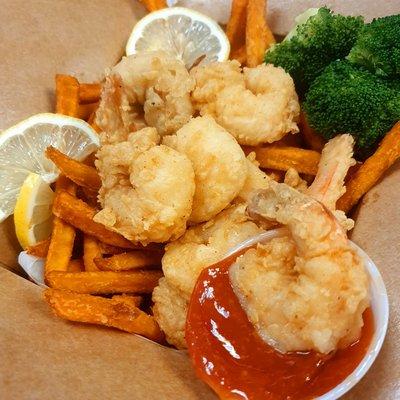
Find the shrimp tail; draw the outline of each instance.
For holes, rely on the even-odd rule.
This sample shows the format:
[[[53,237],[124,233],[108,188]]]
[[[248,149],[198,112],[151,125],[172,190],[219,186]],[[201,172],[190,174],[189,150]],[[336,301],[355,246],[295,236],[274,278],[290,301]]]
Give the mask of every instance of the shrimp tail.
[[[333,248],[337,249],[347,247],[348,243],[347,238],[341,226],[333,215],[326,206],[307,195],[301,193],[285,184],[275,183],[267,189],[258,192],[251,201],[248,207],[248,212],[251,216],[264,218],[269,221],[275,221],[288,227],[297,246],[300,255],[304,257],[314,257],[326,251]]]

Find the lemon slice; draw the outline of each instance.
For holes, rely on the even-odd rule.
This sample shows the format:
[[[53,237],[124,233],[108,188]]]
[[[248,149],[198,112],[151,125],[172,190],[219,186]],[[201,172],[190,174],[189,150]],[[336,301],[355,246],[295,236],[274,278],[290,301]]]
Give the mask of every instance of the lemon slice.
[[[21,246],[25,248],[49,237],[52,229],[52,214],[51,210],[54,194],[49,184],[44,181],[39,174],[30,173],[21,187],[16,203],[14,213],[14,221],[17,238]]]
[[[150,13],[138,22],[134,27],[127,44],[126,49],[126,54],[131,55],[140,52],[162,50],[173,54],[184,62],[187,68],[191,68],[195,64],[204,64],[216,61],[224,61],[228,59],[230,50],[230,44],[225,34],[218,24],[210,18],[196,11],[182,7],[172,7]]]
[[[83,120],[57,114],[46,113],[35,115],[4,131],[0,136],[0,222],[13,213],[18,194],[23,183],[30,173],[33,172],[41,176],[44,181],[48,183],[54,182],[58,175],[58,171],[55,165],[45,157],[44,153],[47,147],[51,145],[75,159],[82,160],[98,148],[99,144],[99,138],[96,132]]]

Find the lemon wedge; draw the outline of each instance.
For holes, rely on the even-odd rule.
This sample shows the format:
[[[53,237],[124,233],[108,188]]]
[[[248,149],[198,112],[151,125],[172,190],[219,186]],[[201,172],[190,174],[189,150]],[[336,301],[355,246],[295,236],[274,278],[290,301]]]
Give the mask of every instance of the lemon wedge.
[[[13,213],[17,197],[25,180],[32,171],[48,183],[55,181],[59,173],[56,166],[45,157],[45,151],[48,146],[53,146],[74,159],[81,160],[97,149],[99,145],[99,137],[89,124],[82,120],[57,114],[46,113],[35,115],[4,131],[0,136],[0,222]]]
[[[166,8],[150,13],[143,18],[135,25],[127,43],[126,50],[127,56],[141,52],[161,50],[174,54],[177,58],[182,60],[188,69],[195,64],[205,64],[216,61],[224,61],[228,59],[230,50],[230,46],[229,41],[221,27],[213,20],[207,16],[193,10],[182,7],[174,7],[170,8]]]
[[[54,194],[49,184],[44,181],[39,174],[30,173],[22,185],[16,203],[14,213],[14,220],[16,235],[21,247],[25,248],[49,237],[52,229],[52,214],[51,210]]]

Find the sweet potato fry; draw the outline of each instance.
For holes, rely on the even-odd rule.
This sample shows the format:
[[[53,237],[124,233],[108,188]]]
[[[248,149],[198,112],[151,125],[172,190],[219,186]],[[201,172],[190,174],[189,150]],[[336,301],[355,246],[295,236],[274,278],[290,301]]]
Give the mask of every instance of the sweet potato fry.
[[[305,144],[311,149],[316,151],[321,152],[324,146],[325,142],[325,140],[314,131],[309,125],[307,121],[306,115],[302,112],[301,114],[300,121],[301,133],[303,137]]]
[[[151,253],[142,251],[133,251],[114,255],[108,258],[98,257],[94,261],[98,268],[102,270],[119,271],[131,270],[136,269],[155,266],[160,265],[161,261],[162,255],[154,252]]]
[[[46,157],[52,161],[60,170],[62,174],[66,176],[71,180],[78,185],[97,191],[101,188],[101,180],[96,169],[81,162],[73,159],[69,157],[53,147],[49,146],[46,150]]]
[[[50,242],[50,238],[49,238],[39,242],[34,245],[30,246],[28,246],[26,250],[29,255],[35,256],[41,258],[46,258],[49,248]]]
[[[92,112],[92,113],[89,117],[87,121],[92,128],[98,133],[102,132],[101,131],[101,129],[96,123],[96,113],[97,109]]]
[[[91,115],[97,110],[98,106],[98,102],[95,103],[79,104],[77,112],[77,117],[83,120],[88,121]]]
[[[80,198],[90,206],[90,207],[97,208],[98,204],[98,198],[97,200],[98,195],[98,191],[94,190],[84,187],[80,187],[79,198]]]
[[[254,149],[256,154],[256,158],[259,163],[261,168],[267,168],[286,171],[290,168],[295,168],[300,173],[315,175],[318,169],[318,165],[320,158],[320,153],[312,150],[307,150],[295,147],[275,146],[267,146]]]
[[[247,7],[246,36],[247,65],[250,67],[254,67],[262,63],[265,52],[275,41],[273,34],[267,23],[266,18],[267,0],[249,0]]]
[[[141,296],[137,296],[131,295],[121,294],[123,295],[114,295],[113,294],[112,299],[117,300],[120,302],[123,302],[129,305],[137,307],[140,307],[141,303],[142,303],[143,299]]]
[[[84,271],[84,267],[83,260],[79,259],[74,259],[69,262],[67,270],[69,272],[80,272]]]
[[[231,51],[230,58],[231,59],[237,60],[242,66],[245,65],[246,65],[247,58],[246,57],[246,47],[244,46],[241,47],[235,50]]]
[[[83,248],[83,255],[84,267],[85,271],[98,271],[99,269],[94,261],[97,257],[98,258],[102,256],[102,250],[100,245],[98,241],[93,237],[88,235],[84,235]]]
[[[79,86],[79,104],[95,103],[99,101],[100,99],[101,91],[101,87],[102,87],[100,83],[81,83]]]
[[[146,9],[150,12],[156,11],[163,8],[166,8],[167,6],[166,0],[140,0],[142,4],[146,7]]]
[[[397,122],[382,140],[374,154],[367,159],[359,168],[349,180],[346,184],[346,193],[338,200],[337,208],[346,212],[350,211],[358,202],[364,194],[370,190],[379,180],[383,176],[384,172],[392,166],[396,160],[400,158],[400,122]]]
[[[73,272],[51,272],[46,276],[48,285],[53,288],[57,289],[70,290],[78,293],[101,294],[124,293],[151,293],[163,273],[157,270],[149,270],[147,271],[127,271],[117,272],[113,271]]]
[[[79,101],[79,83],[77,79],[71,76],[56,74],[56,113],[62,114],[70,116],[77,117],[78,113]]]
[[[64,191],[56,195],[53,205],[53,213],[67,223],[82,231],[86,234],[93,236],[103,242],[114,246],[132,249],[137,247],[142,248],[141,246],[136,246],[121,235],[108,229],[103,225],[94,221],[93,218],[96,213],[96,210],[74,196]]]
[[[232,0],[230,18],[227,24],[226,30],[226,34],[229,40],[231,47],[231,57],[229,58],[237,59],[238,50],[241,48],[245,51],[245,44],[246,22],[248,0]],[[245,60],[245,54],[244,57]]]
[[[53,220],[53,228],[48,251],[45,263],[45,273],[47,274],[52,271],[67,271],[73,249],[75,238],[75,229],[64,221],[56,216]],[[63,175],[61,175],[56,182],[56,194],[65,193],[73,197],[76,191],[76,185]]]
[[[102,254],[111,255],[119,254],[123,253],[127,251],[127,249],[122,248],[114,246],[109,245],[104,243],[99,243],[99,244],[101,248],[101,252]]]
[[[117,297],[109,299],[85,294],[80,294],[59,290],[47,289],[44,293],[44,297],[57,316],[71,321],[103,325],[116,328],[131,333],[139,334],[158,342],[163,340],[163,335],[157,323],[154,318],[128,302]]]

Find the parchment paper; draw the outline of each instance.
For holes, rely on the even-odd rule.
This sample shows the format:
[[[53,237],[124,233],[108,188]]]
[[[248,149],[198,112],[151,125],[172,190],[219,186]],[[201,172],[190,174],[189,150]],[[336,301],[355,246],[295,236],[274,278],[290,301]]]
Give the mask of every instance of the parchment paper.
[[[0,268],[0,399],[41,400],[141,399],[156,400],[170,399],[201,400],[216,399],[210,390],[195,377],[186,353],[161,347],[139,337],[103,328],[69,323],[54,317],[42,299],[39,287],[14,273]],[[34,113],[53,110],[54,74],[59,73],[75,74],[81,81],[95,81],[101,77],[105,68],[115,63],[123,53],[126,39],[136,19],[144,13],[143,7],[132,0],[0,0],[0,53],[2,57],[0,69],[0,130]],[[387,175],[381,183],[368,194],[360,209],[352,239],[365,249],[381,270],[389,293],[391,308],[391,319],[387,338],[381,354],[369,373],[357,387],[345,396],[346,400],[372,399],[377,400],[400,399],[399,347],[400,343],[400,303],[399,299],[400,275],[399,267],[400,217],[398,206],[400,202],[400,165],[398,164]],[[286,33],[294,16],[310,6],[328,4],[339,10],[374,15],[400,13],[400,4],[398,0],[379,2],[373,0],[347,1],[270,0],[272,25],[278,33]],[[0,264],[15,270],[18,248],[11,219],[0,225]]]

